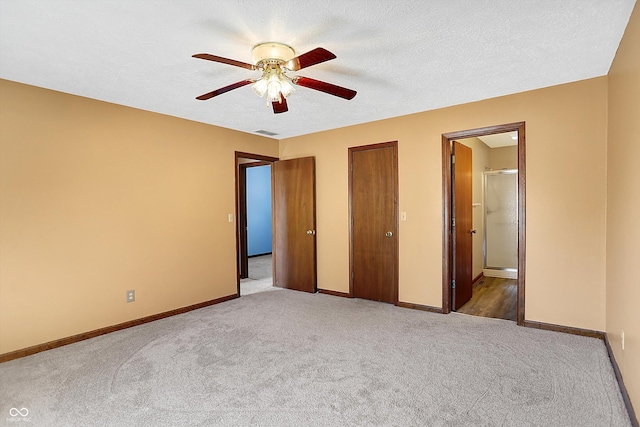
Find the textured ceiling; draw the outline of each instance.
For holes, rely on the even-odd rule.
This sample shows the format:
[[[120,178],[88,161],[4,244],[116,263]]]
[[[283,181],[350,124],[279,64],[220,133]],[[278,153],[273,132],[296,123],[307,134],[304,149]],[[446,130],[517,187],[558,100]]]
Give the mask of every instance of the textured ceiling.
[[[274,132],[277,139],[402,115],[600,76],[607,74],[636,0],[329,0],[317,1],[287,0],[0,0],[0,78],[252,133],[260,129]],[[302,70],[297,74],[355,89],[359,95],[348,101],[301,87],[288,100],[289,112],[277,115],[247,86],[206,101],[194,100],[199,95],[246,78],[259,77],[259,72],[191,58],[192,54],[206,52],[251,63],[251,46],[264,41],[279,41],[293,46],[299,55],[320,45],[337,55],[337,59]]]
[[[518,131],[512,132],[496,134],[482,136],[478,137],[481,141],[485,143],[489,148],[498,148],[517,145],[517,139]]]

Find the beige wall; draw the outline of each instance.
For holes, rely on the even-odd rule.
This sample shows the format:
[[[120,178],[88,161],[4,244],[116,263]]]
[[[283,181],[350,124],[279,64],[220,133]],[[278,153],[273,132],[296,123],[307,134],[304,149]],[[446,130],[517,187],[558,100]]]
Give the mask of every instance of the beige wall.
[[[280,146],[280,158],[316,156],[317,172],[318,287],[348,293],[349,276],[347,147],[397,140],[399,144],[399,211],[407,211],[407,222],[400,222],[399,301],[441,307],[442,250],[442,200],[441,133],[526,120],[527,200],[526,319],[602,331],[605,326],[605,246],[607,77],[601,77],[584,81],[447,108],[282,140]]]
[[[233,208],[233,150],[277,155],[276,141],[173,118],[2,81],[0,112],[1,145],[0,264],[1,291],[0,339],[3,352],[235,293],[234,226],[226,220]],[[279,143],[282,158],[317,156],[318,244],[318,282],[320,288],[348,292],[348,226],[347,147],[394,140],[399,140],[400,210],[408,213],[407,222],[400,222],[400,301],[441,307],[442,254],[441,133],[523,120],[527,122],[527,319],[598,330],[604,329],[604,232],[606,120],[606,78],[601,78],[284,140]],[[123,303],[126,289],[137,289],[137,302]],[[578,160],[567,165],[563,160],[570,157]]]
[[[640,310],[637,305],[640,300],[640,276],[638,268],[640,257],[640,166],[640,60],[640,7],[636,6],[629,23],[609,73],[608,175],[607,244],[607,294],[606,329],[617,361],[621,369],[626,386],[637,414],[640,410]],[[620,336],[623,329],[625,333],[625,350],[622,349]]]
[[[473,205],[472,212],[472,228],[477,231],[473,236],[472,271],[473,279],[483,272],[484,256],[483,246],[484,232],[484,216],[483,179],[485,168],[489,167],[489,160],[491,149],[482,141],[478,138],[466,138],[458,141],[472,149],[472,201]]]
[[[489,159],[489,167],[492,169],[518,169],[518,150],[517,145],[504,147],[494,148],[490,150]]]
[[[234,150],[278,155],[278,141],[6,81],[0,82],[0,354],[56,339],[236,293],[235,225],[228,222],[228,213],[234,213]],[[127,289],[136,289],[136,302],[127,304],[124,295]]]

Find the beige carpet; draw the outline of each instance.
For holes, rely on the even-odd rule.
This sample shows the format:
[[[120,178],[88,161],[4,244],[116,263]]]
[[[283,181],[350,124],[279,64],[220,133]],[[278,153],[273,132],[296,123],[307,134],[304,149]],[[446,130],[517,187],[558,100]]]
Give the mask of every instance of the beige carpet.
[[[44,426],[419,426],[630,426],[629,420],[602,340],[520,327],[508,321],[456,314],[439,315],[363,300],[282,290],[252,295],[9,362],[0,365],[0,424]],[[29,422],[16,424],[22,415],[10,416],[11,408],[27,409]]]
[[[272,267],[272,254],[248,258],[249,267],[248,272],[248,278],[241,280],[240,287],[240,293],[242,296],[262,292],[282,289],[273,286]]]

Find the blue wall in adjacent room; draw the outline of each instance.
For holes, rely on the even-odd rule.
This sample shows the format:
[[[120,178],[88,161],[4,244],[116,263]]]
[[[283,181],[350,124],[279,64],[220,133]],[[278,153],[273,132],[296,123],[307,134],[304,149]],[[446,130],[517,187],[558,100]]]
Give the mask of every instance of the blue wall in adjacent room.
[[[271,165],[250,167],[246,168],[247,224],[247,244],[248,256],[270,253],[272,252],[271,180]]]

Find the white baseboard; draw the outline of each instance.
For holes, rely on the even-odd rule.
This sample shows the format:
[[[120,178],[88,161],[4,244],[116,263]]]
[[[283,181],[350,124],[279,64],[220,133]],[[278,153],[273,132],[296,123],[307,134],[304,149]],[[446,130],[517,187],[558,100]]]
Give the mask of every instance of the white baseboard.
[[[492,277],[512,279],[517,279],[517,270],[515,269],[502,270],[494,269],[483,269],[483,275],[486,277]]]

